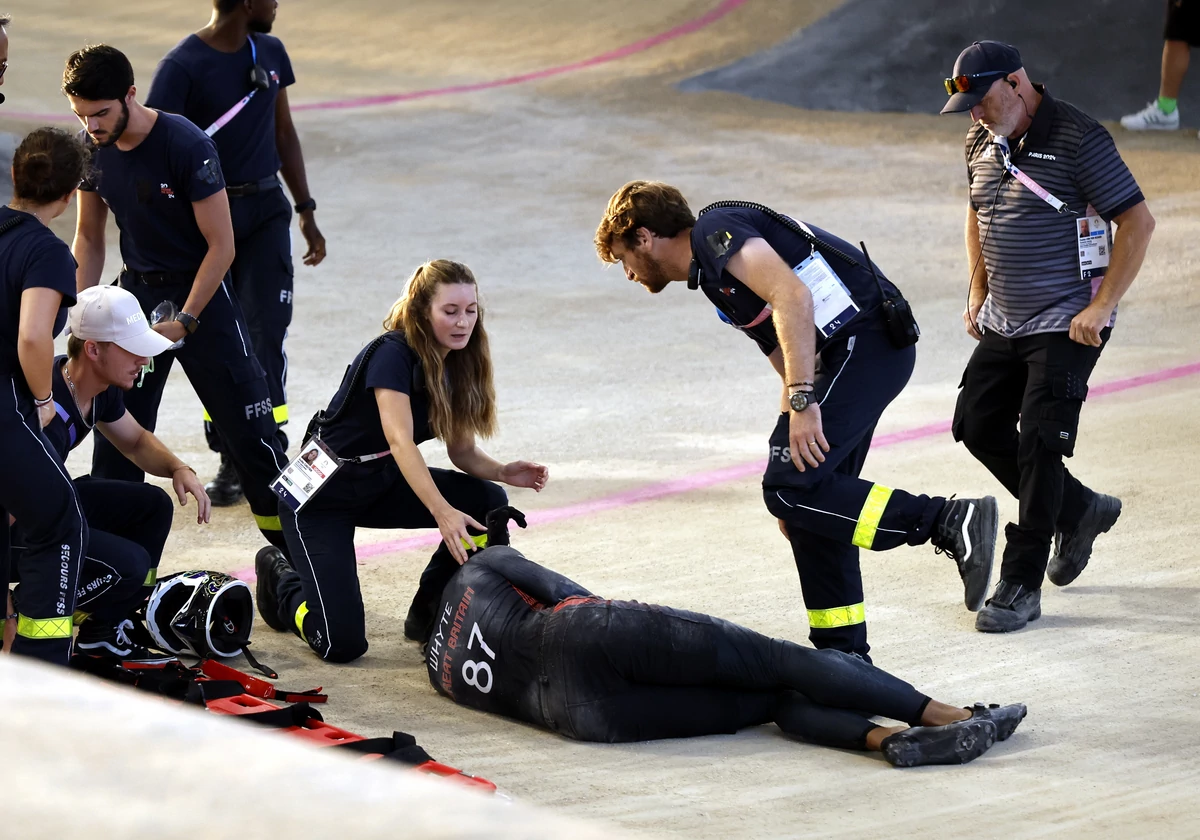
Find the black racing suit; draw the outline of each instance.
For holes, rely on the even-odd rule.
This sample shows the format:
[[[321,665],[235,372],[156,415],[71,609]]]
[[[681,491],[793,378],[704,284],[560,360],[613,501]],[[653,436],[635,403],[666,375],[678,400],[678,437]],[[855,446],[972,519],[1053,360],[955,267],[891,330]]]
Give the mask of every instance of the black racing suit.
[[[508,546],[493,546],[473,555],[445,588],[438,621],[426,648],[427,670],[435,689],[461,704],[526,721],[572,738],[589,741],[620,742],[731,733],[745,727],[774,721],[788,734],[817,744],[863,750],[867,733],[876,726],[865,716],[880,715],[918,725],[928,699],[908,684],[854,656],[830,649],[820,651],[761,635],[746,628],[706,615],[630,601],[604,601],[569,579],[536,564]]]

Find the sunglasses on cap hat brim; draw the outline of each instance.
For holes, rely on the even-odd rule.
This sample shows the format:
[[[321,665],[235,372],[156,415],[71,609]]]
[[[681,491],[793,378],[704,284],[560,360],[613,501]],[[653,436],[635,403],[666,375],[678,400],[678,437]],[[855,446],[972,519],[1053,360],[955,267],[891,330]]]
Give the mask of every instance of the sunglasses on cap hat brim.
[[[982,89],[985,93],[995,81],[1008,75],[1008,71],[989,71],[985,73],[966,75],[961,75],[944,79],[944,86],[948,96],[952,96],[958,93],[965,93]]]

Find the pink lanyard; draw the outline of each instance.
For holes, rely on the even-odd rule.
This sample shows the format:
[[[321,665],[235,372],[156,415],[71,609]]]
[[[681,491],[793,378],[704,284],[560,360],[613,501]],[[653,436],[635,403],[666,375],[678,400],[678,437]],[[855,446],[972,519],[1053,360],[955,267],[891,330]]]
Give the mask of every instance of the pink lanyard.
[[[1005,169],[1032,192],[1048,204],[1059,213],[1069,210],[1064,203],[1042,187],[1029,176],[1014,165],[1011,161],[1007,138],[1003,137],[997,137],[993,136],[993,141],[1000,150],[1002,164]]]

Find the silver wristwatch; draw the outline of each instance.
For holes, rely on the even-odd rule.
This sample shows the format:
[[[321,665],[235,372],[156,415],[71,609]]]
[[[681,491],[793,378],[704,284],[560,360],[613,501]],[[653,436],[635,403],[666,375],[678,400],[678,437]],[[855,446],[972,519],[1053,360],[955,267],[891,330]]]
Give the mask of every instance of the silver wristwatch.
[[[815,402],[815,393],[812,391],[799,390],[789,394],[789,404],[792,411],[802,412]]]

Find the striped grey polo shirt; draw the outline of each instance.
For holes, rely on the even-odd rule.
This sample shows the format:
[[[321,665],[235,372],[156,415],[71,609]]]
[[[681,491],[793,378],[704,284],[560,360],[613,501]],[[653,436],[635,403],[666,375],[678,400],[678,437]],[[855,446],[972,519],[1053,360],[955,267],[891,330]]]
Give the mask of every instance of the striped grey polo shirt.
[[[966,144],[970,205],[976,211],[990,290],[977,319],[981,327],[1011,338],[1041,333],[1069,330],[1071,319],[1089,304],[1100,281],[1081,280],[1077,223],[1090,204],[1106,222],[1144,201],[1140,188],[1118,153],[1111,135],[1103,126],[1071,104],[1053,99],[1041,85],[1034,85],[1043,97],[1025,137],[1013,147],[1011,162],[1066,205],[1069,210],[1059,213],[1004,169],[1001,155],[988,130],[977,123],[968,131]]]

